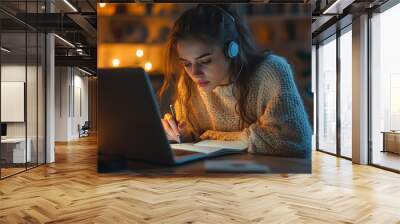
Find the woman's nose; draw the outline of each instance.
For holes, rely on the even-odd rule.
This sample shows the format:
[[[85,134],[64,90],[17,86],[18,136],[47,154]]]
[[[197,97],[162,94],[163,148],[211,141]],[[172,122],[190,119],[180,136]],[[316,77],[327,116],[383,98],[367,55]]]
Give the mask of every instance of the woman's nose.
[[[192,71],[192,75],[196,77],[202,76],[203,74],[203,72],[200,65],[196,64],[193,64]]]

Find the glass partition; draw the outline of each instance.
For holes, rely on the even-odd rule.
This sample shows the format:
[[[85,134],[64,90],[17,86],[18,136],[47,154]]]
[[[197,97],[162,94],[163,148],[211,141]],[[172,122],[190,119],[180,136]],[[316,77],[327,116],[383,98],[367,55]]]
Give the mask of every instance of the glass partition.
[[[318,143],[317,147],[320,150],[336,154],[336,136],[337,131],[336,124],[336,79],[337,75],[336,70],[336,36],[333,36],[326,41],[320,44],[317,51],[318,57],[318,102]]]
[[[0,168],[0,178],[4,178],[11,175],[21,172],[45,162],[45,70],[44,68],[46,55],[45,50],[45,34],[26,24],[7,14],[0,12],[0,42],[1,50],[0,65],[1,97],[0,101],[1,121]],[[19,1],[17,5],[15,2],[7,1],[9,2],[0,2],[0,7],[5,7],[15,10],[15,17],[23,17],[27,13],[39,13],[40,9],[38,4],[44,4],[44,1],[34,1],[30,2],[26,5],[27,1]]]
[[[1,37],[1,44],[2,48],[8,51],[2,50],[1,65],[1,120],[3,127],[4,133],[2,133],[1,148],[1,155],[2,163],[1,170],[2,178],[22,171],[26,169],[26,162],[30,162],[31,154],[30,148],[27,149],[26,134],[26,107],[25,103],[26,95],[26,82],[27,70],[26,61],[27,57],[26,46],[26,32],[2,32]]]
[[[38,103],[37,100],[38,96],[37,95],[38,87],[37,89],[38,69],[37,65],[38,61],[38,51],[37,47],[38,43],[38,36],[36,32],[28,32],[27,35],[28,42],[27,51],[28,52],[27,59],[27,83],[26,81],[27,89],[27,97],[26,101],[27,107],[26,106],[27,116],[27,138],[28,150],[30,147],[30,160],[27,164],[28,168],[32,167],[37,165],[38,150],[37,137],[38,128],[37,121],[38,123],[37,115],[38,117],[37,108]]]
[[[45,87],[46,89],[45,80],[46,82],[45,75],[45,62],[46,58],[45,45],[46,43],[45,34],[39,32],[38,37],[38,62],[37,69],[38,67],[37,84],[37,103],[38,101],[37,110],[37,146],[38,148],[37,153],[38,153],[37,157],[37,161],[39,165],[44,164],[46,160],[45,143],[45,92],[46,94]]]

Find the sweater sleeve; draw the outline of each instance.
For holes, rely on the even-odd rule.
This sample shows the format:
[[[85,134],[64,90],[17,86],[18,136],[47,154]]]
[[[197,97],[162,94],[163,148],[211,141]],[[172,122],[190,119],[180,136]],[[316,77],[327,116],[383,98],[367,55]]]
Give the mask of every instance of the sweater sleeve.
[[[311,129],[305,109],[293,79],[292,71],[285,59],[272,55],[268,62],[257,71],[263,73],[257,75],[259,84],[255,97],[257,97],[257,121],[251,124],[246,128],[240,132],[222,132],[210,130],[203,133],[200,137],[204,139],[233,140],[244,140],[248,142],[248,152],[253,153],[282,156],[303,157],[309,157],[311,150]]]
[[[290,66],[283,58],[276,56],[272,56],[267,65],[261,68],[259,72],[263,72],[261,84],[257,96],[259,116],[257,121],[249,126],[248,130],[244,131],[248,133],[249,147],[249,152],[283,156],[306,157],[310,157],[311,147],[311,128],[309,124],[307,115],[301,98],[295,84]]]

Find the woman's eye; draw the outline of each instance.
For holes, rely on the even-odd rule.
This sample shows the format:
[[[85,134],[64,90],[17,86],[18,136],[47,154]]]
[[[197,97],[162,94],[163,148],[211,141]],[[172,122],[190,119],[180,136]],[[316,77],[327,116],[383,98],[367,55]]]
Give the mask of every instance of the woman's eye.
[[[191,64],[189,63],[183,63],[183,66],[187,68],[188,66],[189,68]]]

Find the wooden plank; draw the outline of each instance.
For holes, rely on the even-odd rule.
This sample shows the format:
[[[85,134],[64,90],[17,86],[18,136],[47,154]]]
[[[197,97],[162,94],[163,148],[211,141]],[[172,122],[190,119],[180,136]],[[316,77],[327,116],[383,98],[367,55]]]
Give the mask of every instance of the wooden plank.
[[[177,176],[171,175],[142,175],[127,173],[98,174],[96,166],[97,157],[96,140],[93,136],[64,144],[56,144],[56,163],[42,166],[0,181],[0,223],[166,223],[398,223],[400,219],[400,200],[394,200],[400,197],[400,179],[398,174],[371,167],[353,164],[349,161],[318,152],[313,152],[313,174],[232,175],[216,174],[194,176],[190,174]]]

